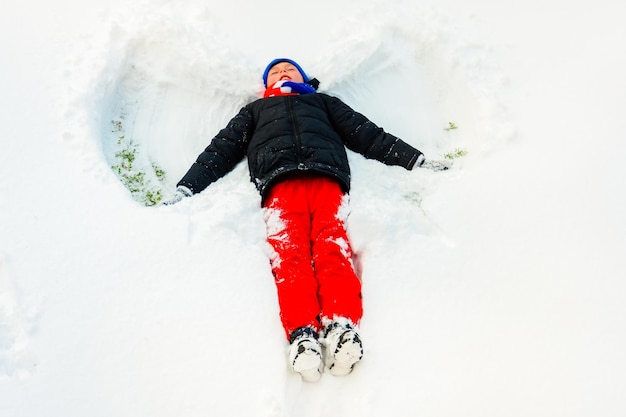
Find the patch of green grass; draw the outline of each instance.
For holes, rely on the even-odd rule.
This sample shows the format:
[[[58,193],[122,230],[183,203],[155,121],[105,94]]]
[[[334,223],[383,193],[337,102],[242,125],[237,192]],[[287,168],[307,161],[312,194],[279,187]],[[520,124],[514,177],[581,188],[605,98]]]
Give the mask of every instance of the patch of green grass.
[[[448,127],[444,129],[449,131],[453,130],[458,129],[458,126],[453,122],[448,122]]]
[[[113,128],[112,132],[119,134],[117,138],[117,144],[120,149],[114,154],[117,162],[111,166],[111,167],[131,194],[135,200],[147,206],[153,206],[159,203],[163,197],[160,185],[155,185],[152,178],[156,178],[159,183],[164,181],[166,172],[153,161],[149,167],[152,171],[149,176],[147,170],[137,166],[138,156],[138,145],[131,139],[126,138],[123,132],[123,124],[121,120],[113,120],[112,123]]]
[[[464,149],[458,148],[456,148],[456,149],[452,151],[445,154],[444,153],[444,157],[447,159],[456,159],[465,156],[469,152]]]

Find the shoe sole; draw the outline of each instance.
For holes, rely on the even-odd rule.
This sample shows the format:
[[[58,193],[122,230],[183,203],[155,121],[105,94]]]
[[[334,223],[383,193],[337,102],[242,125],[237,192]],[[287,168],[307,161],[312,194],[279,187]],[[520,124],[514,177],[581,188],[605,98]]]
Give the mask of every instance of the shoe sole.
[[[299,350],[292,363],[293,370],[301,375],[302,379],[307,382],[315,382],[319,381],[322,375],[323,364],[321,352],[301,344],[298,348]]]
[[[351,373],[354,367],[354,365],[362,359],[363,353],[362,343],[357,333],[353,330],[346,330],[340,337],[336,348],[332,356],[332,363],[329,364],[329,370],[332,375],[337,376],[345,376]]]

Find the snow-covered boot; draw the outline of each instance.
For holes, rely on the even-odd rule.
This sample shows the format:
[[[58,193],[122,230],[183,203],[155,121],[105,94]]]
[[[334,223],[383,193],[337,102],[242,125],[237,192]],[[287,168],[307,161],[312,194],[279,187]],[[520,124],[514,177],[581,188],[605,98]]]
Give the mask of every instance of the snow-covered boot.
[[[324,341],[326,348],[327,357],[326,362],[331,374],[337,376],[344,376],[351,373],[355,364],[361,360],[363,355],[363,349],[361,340],[356,330],[349,324],[342,324],[335,322],[326,328]]]
[[[316,382],[320,380],[323,369],[322,349],[316,333],[311,327],[303,327],[295,331],[291,336],[291,342],[289,350],[289,360],[294,372],[299,373],[304,381],[309,382]]]

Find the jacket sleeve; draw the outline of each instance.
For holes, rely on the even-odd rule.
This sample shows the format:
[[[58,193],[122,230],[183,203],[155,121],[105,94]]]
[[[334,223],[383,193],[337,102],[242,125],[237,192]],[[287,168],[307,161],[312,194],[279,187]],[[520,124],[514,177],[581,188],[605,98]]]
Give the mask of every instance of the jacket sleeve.
[[[334,128],[341,136],[347,148],[361,154],[367,158],[377,160],[387,165],[396,165],[411,170],[415,164],[422,152],[395,136],[386,132],[368,119],[362,114],[357,112],[337,98],[329,96],[328,108],[330,118]]]
[[[188,187],[194,194],[202,191],[211,184],[231,171],[246,155],[249,139],[253,129],[253,118],[248,106],[242,108],[236,116],[230,120],[226,127],[215,136],[207,147],[198,157],[188,171],[176,185]]]

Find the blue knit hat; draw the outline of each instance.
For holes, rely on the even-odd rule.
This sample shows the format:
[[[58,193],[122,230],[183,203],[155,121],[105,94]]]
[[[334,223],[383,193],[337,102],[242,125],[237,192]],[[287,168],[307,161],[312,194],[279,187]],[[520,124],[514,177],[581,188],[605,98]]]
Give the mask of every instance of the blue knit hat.
[[[287,62],[295,66],[302,76],[305,83],[311,81],[299,64],[292,60],[287,58],[276,58],[269,63],[265,70],[263,74],[263,81],[266,88],[267,86],[267,80],[270,69],[275,65],[282,62]]]

